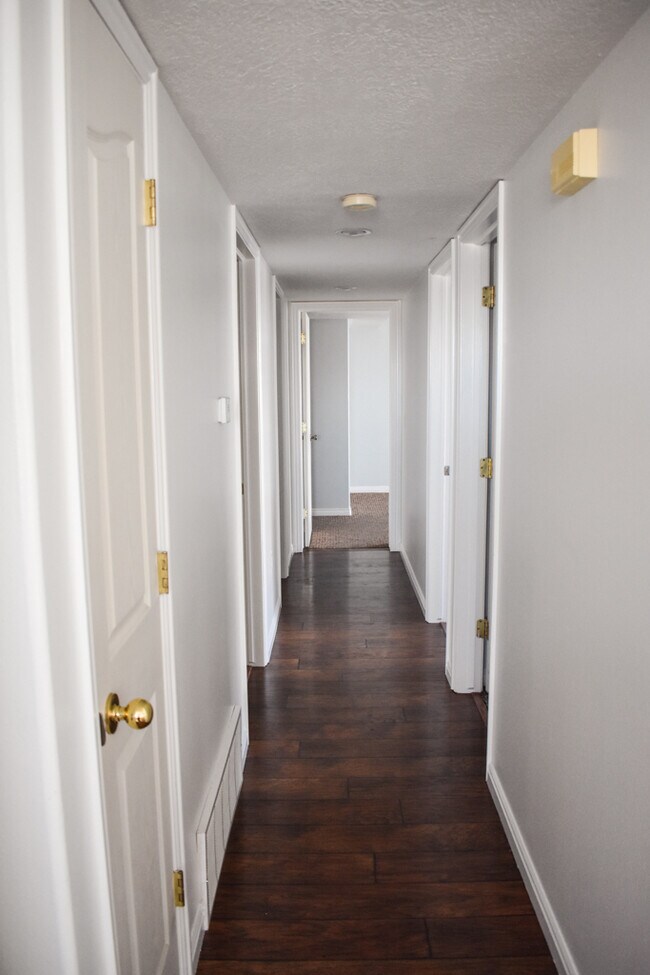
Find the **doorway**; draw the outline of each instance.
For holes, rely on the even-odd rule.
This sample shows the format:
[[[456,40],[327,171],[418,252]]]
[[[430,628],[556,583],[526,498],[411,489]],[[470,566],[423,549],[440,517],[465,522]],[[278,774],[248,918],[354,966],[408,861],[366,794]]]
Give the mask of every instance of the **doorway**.
[[[300,464],[292,464],[292,496],[299,499],[303,510],[299,525],[294,521],[294,547],[300,551],[307,545],[307,534],[312,547],[387,547],[400,550],[400,436],[399,350],[400,302],[348,302],[292,303],[290,319],[291,353],[296,364],[293,374],[299,378],[293,389],[294,414],[300,418],[291,430]],[[378,396],[363,391],[363,383],[353,378],[365,368],[365,386],[381,372],[384,392]],[[336,539],[346,527],[354,529],[348,537]],[[363,415],[368,402],[375,402],[375,411],[366,409],[364,426]],[[383,332],[383,344],[376,341],[378,330]],[[373,356],[383,361],[379,370]]]
[[[311,447],[313,520],[310,547],[314,549],[369,548],[389,548],[389,387],[389,317],[314,318],[310,319],[310,357]]]
[[[501,414],[499,382],[500,334],[502,280],[500,254],[496,241],[502,227],[502,183],[496,186],[463,225],[450,249],[452,301],[452,427],[450,497],[445,565],[448,615],[446,658],[446,674],[453,691],[483,696],[488,690],[494,655],[498,599],[498,552],[494,543],[498,535],[499,419]],[[441,558],[444,553],[431,550],[431,559]],[[442,517],[443,492],[437,517]]]

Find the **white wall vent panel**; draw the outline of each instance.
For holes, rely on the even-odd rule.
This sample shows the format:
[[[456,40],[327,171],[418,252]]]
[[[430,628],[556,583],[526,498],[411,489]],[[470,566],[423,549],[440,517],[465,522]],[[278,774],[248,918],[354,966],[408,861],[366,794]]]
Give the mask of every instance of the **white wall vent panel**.
[[[235,812],[243,778],[241,711],[240,707],[234,707],[215,764],[215,774],[203,808],[196,834],[199,860],[204,872],[203,878],[205,885],[204,916],[204,928],[208,929],[227,843]]]

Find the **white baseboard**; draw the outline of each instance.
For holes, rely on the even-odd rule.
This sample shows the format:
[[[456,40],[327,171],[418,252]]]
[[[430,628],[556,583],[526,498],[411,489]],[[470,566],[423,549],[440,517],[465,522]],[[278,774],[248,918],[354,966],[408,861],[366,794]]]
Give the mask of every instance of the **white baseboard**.
[[[272,653],[273,646],[277,632],[282,606],[281,593],[278,598],[266,637],[264,651],[265,666],[270,661]]]
[[[350,494],[359,493],[389,493],[389,486],[385,485],[380,486],[358,486],[350,488]]]
[[[494,766],[490,763],[487,770],[487,782],[513,853],[554,961],[560,975],[581,975],[572,954],[537,870]]]
[[[312,508],[312,514],[314,517],[337,516],[352,516],[351,506],[346,508]]]
[[[289,578],[291,562],[294,554],[294,550],[293,546],[291,546],[286,563],[281,574],[281,578],[284,579]]]
[[[424,595],[414,570],[406,552],[403,548],[400,551],[401,556],[412,586],[422,610],[426,620],[426,605]]]
[[[199,962],[200,955],[205,933],[203,905],[200,905],[196,911],[194,917],[191,927],[190,939],[192,962],[192,971],[196,972]]]

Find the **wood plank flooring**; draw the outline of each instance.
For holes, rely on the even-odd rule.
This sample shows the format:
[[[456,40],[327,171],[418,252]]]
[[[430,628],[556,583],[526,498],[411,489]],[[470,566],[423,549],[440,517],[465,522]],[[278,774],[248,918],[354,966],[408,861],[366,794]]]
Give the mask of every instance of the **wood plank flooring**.
[[[425,624],[399,556],[387,551],[310,551],[294,558],[283,596],[283,611],[271,663],[265,670],[254,670],[249,681],[251,743],[241,797],[198,970],[199,975],[549,975],[556,972],[484,781],[486,729],[471,696],[453,695],[444,677],[444,634],[440,627]]]

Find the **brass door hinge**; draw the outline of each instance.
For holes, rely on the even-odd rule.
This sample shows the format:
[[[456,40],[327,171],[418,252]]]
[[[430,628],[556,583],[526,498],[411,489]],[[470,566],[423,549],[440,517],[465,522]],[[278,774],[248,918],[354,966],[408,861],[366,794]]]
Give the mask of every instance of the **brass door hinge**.
[[[303,511],[303,519],[304,521],[307,517],[307,515],[308,513],[306,508],[304,508]]]
[[[301,425],[301,432],[302,434],[306,434],[307,432],[307,424],[306,422],[302,422]]]
[[[490,479],[493,477],[493,462],[491,457],[481,458],[479,467],[480,477]]]
[[[168,554],[166,551],[159,551],[157,554],[157,564],[158,578],[159,594],[169,594]]]
[[[173,871],[173,880],[174,902],[175,906],[181,908],[185,906],[184,874],[182,870]]]
[[[156,179],[148,179],[144,181],[144,226],[157,226]]]
[[[300,342],[301,346],[307,345],[306,344],[306,334],[303,330],[300,333]]]
[[[495,285],[490,285],[482,288],[482,306],[486,308],[491,309],[495,307]]]
[[[483,618],[476,621],[476,634],[477,638],[482,639],[489,639],[489,621],[487,618]]]

